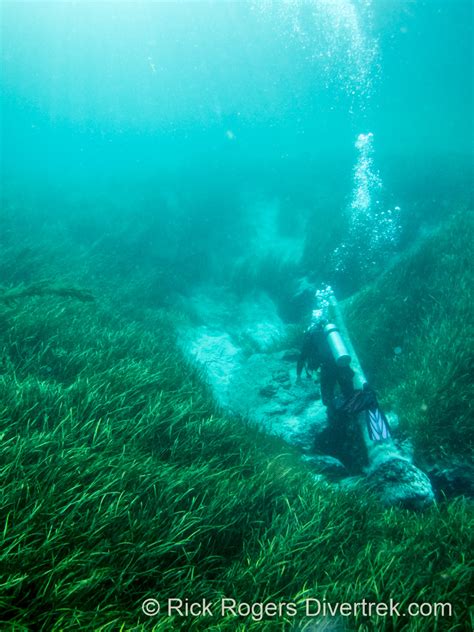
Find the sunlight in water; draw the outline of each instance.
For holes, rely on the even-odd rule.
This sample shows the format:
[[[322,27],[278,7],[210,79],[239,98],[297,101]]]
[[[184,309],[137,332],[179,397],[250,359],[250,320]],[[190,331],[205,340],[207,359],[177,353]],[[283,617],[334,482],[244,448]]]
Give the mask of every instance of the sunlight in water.
[[[317,68],[323,75],[327,89],[336,87],[349,98],[348,111],[357,127],[368,124],[368,106],[374,92],[374,83],[380,72],[378,39],[372,34],[371,0],[314,0],[310,2],[295,0],[267,1],[253,5],[268,17],[273,16],[285,36],[297,41]],[[383,185],[374,160],[373,133],[359,133],[356,140],[357,157],[353,173],[353,184],[346,216],[347,225],[345,238],[333,254],[333,268],[339,272],[352,268],[358,272],[366,272],[376,267],[389,254],[399,235],[399,208],[384,210],[382,201]]]
[[[268,17],[275,16],[277,28],[281,29],[284,36],[298,41],[305,49],[308,57],[323,71],[327,88],[336,86],[351,98],[350,114],[357,114],[364,112],[373,90],[373,82],[378,73],[378,42],[371,32],[371,0],[362,0],[355,2],[348,0],[314,0],[307,2],[300,0],[266,0],[254,2],[253,8]]]

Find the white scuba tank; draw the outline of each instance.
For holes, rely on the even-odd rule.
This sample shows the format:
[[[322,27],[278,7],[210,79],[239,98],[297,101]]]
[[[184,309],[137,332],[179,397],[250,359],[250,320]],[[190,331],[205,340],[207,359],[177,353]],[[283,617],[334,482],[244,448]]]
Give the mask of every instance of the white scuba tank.
[[[332,354],[337,365],[341,367],[349,366],[351,362],[351,357],[337,326],[330,323],[323,328]]]

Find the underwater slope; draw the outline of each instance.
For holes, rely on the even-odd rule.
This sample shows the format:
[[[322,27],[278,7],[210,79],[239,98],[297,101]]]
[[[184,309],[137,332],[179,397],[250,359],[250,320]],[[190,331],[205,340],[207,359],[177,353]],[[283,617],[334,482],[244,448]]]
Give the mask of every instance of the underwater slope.
[[[347,322],[367,373],[387,404],[399,413],[401,430],[413,440],[418,456],[429,460],[442,456],[453,458],[472,456],[473,446],[474,391],[473,383],[474,333],[472,315],[474,284],[473,254],[474,232],[474,213],[458,213],[403,256],[373,284],[366,288],[346,303]]]
[[[202,371],[216,401],[228,414],[248,419],[257,424],[266,434],[280,436],[288,445],[296,447],[302,458],[317,474],[339,479],[340,484],[354,488],[357,484],[368,485],[384,506],[399,506],[418,510],[426,508],[434,499],[430,481],[412,462],[411,450],[402,450],[393,441],[372,442],[357,422],[348,422],[340,428],[328,422],[326,409],[321,400],[320,385],[308,376],[298,380],[296,369],[301,342],[296,342],[296,328],[300,336],[303,328],[285,325],[278,316],[275,304],[268,295],[254,292],[248,294],[245,300],[238,301],[234,295],[209,285],[201,288],[199,293],[188,298],[187,310],[192,317],[180,327],[180,345],[184,352]]]
[[[80,303],[71,295],[28,293],[0,303],[0,341],[2,353],[0,424],[0,459],[2,486],[2,543],[0,549],[0,627],[5,630],[255,630],[302,629],[315,620],[306,618],[302,604],[307,597],[331,601],[400,601],[403,609],[411,602],[450,602],[453,609],[451,616],[434,618],[356,617],[329,619],[342,629],[412,630],[461,629],[467,623],[471,572],[465,553],[472,549],[472,506],[461,498],[418,515],[401,511],[383,511],[370,496],[348,494],[317,481],[282,443],[263,436],[241,421],[219,414],[200,376],[188,365],[177,348],[172,321],[165,313],[149,310],[134,322],[118,309],[124,294],[119,280],[108,279],[108,288],[114,285],[118,300],[112,304],[105,298]],[[217,602],[225,595],[241,603],[295,602],[297,616],[261,616],[257,606],[252,614],[211,618],[145,617],[140,606],[145,599],[187,598]],[[53,245],[42,244],[43,261],[36,259],[35,272],[54,271]],[[140,283],[126,285],[129,301],[140,296]],[[55,282],[60,283],[65,261],[58,261]],[[11,261],[2,261],[2,270],[14,269]],[[4,249],[2,259],[13,254]]]

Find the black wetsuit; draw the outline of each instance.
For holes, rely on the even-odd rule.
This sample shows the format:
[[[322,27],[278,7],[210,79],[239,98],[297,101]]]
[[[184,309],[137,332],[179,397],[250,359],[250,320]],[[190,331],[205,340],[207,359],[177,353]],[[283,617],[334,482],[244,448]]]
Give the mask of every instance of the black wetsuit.
[[[306,366],[307,371],[314,371],[321,367],[320,381],[321,393],[321,398],[324,405],[331,408],[334,406],[334,392],[337,383],[345,400],[354,393],[353,380],[354,373],[350,366],[340,367],[336,364],[332,354],[325,334],[321,326],[315,325],[307,330],[305,334],[301,351],[297,364],[297,377],[300,378],[303,368]]]

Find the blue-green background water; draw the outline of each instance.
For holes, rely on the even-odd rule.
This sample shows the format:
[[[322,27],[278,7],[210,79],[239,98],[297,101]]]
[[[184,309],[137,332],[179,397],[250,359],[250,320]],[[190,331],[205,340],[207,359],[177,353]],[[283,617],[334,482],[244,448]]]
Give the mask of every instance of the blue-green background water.
[[[395,0],[383,1],[315,0],[311,2],[3,2],[2,7],[2,196],[6,206],[38,212],[49,219],[89,217],[89,226],[121,215],[156,231],[155,247],[166,249],[159,236],[197,253],[224,245],[230,258],[248,250],[243,218],[253,214],[254,201],[279,201],[279,235],[309,234],[313,218],[330,218],[339,232],[329,250],[344,238],[344,214],[354,193],[353,170],[358,156],[354,144],[359,133],[374,133],[374,168],[383,180],[383,205],[399,205],[402,235],[451,212],[469,200],[472,175],[472,3],[468,0]]]
[[[338,617],[333,624],[348,629],[405,630],[464,629],[471,601],[469,557],[472,547],[472,261],[472,0],[345,0],[220,2],[1,1],[0,414],[3,525],[0,552],[0,629],[172,629],[220,629],[272,630],[283,620],[147,618],[142,600],[173,597],[299,602],[308,594],[334,602],[452,602],[453,617]],[[296,378],[297,360],[317,289],[330,283],[342,305],[350,336],[365,374],[390,420],[395,443],[384,444],[398,469],[384,469],[383,446],[370,448],[373,468],[363,469],[356,433],[328,424],[317,384]],[[324,480],[310,462],[321,453],[348,459],[351,472],[332,460],[342,485]],[[437,495],[438,505],[418,514],[394,509],[398,501],[413,510],[432,500],[430,484]],[[405,477],[413,460],[431,479]],[[304,620],[300,613],[290,628],[318,626],[318,619]],[[363,488],[353,487],[352,462]]]

